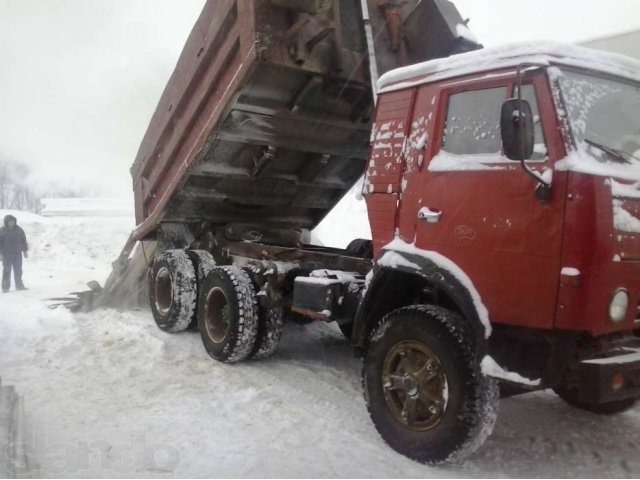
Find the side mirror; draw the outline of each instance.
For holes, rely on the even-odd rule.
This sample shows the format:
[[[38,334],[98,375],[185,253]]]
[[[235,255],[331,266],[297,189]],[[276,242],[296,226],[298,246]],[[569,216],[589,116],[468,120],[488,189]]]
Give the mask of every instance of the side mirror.
[[[506,100],[503,105],[501,115],[501,133],[504,152],[507,158],[511,160],[522,161],[532,157],[534,149],[534,120],[530,104],[525,100],[520,100],[516,98]]]

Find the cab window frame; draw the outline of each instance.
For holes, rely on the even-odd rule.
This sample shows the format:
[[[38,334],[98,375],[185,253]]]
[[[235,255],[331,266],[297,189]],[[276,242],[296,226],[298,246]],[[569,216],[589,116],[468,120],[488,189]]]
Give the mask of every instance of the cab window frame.
[[[512,98],[512,95],[517,94],[516,72],[511,72],[502,78],[480,83],[477,78],[462,82],[457,82],[455,86],[444,85],[440,93],[441,105],[439,109],[439,121],[437,125],[437,141],[433,145],[432,158],[441,153],[464,156],[467,161],[487,165],[513,165],[517,162],[508,159],[504,154],[501,137],[499,151],[495,153],[454,154],[445,150],[445,145],[447,122],[449,115],[451,97],[457,94],[463,93],[505,88],[506,92],[505,100]],[[524,82],[523,86],[531,86],[535,95],[536,105],[532,107],[539,119],[536,129],[536,133],[541,133],[546,152],[544,158],[526,160],[527,163],[536,164],[544,164],[550,161],[549,145],[546,133],[545,121],[541,112],[540,93],[534,77]],[[487,159],[494,154],[496,159]]]

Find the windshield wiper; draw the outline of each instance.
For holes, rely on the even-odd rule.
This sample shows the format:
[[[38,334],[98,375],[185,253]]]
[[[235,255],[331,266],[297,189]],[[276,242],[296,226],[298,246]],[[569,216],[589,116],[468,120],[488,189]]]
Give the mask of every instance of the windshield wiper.
[[[640,161],[638,158],[622,150],[617,149],[594,141],[589,139],[585,139],[584,142],[608,154],[619,162],[627,164],[632,164],[631,158]]]

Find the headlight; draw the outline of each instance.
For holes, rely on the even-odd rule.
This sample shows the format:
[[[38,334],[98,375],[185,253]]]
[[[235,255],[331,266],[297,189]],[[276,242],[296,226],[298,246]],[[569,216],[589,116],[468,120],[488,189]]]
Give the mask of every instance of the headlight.
[[[627,292],[624,288],[620,288],[615,291],[611,302],[609,308],[609,315],[611,320],[615,323],[619,323],[625,319],[627,313],[629,302],[629,297]]]

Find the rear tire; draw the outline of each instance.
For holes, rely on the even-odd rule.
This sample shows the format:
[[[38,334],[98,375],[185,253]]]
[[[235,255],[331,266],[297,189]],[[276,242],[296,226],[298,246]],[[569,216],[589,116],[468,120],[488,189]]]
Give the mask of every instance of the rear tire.
[[[242,361],[250,355],[255,345],[258,329],[258,309],[255,291],[250,278],[243,269],[232,266],[222,266],[212,269],[204,280],[199,294],[198,308],[199,328],[204,346],[209,355],[216,360],[225,363],[232,363]]]
[[[187,253],[193,263],[197,276],[198,285],[200,286],[208,274],[212,269],[216,267],[216,263],[212,255],[208,251],[204,250],[188,250]]]
[[[192,263],[185,251],[181,250],[168,250],[158,255],[154,261],[150,274],[150,290],[149,294],[152,313],[158,327],[165,332],[174,333],[186,330],[194,317],[196,309],[197,286],[196,273]]]
[[[205,250],[187,250],[187,254],[192,261],[196,274],[198,296],[205,278],[212,269],[216,267],[216,263],[211,253]],[[198,320],[197,309],[196,307],[192,320],[187,328],[194,331],[198,326]]]
[[[267,308],[259,307],[259,321],[257,338],[252,352],[249,357],[256,360],[267,358],[272,355],[276,350],[281,337],[284,324],[283,313],[282,308]]]
[[[433,464],[464,458],[482,445],[492,430],[497,416],[498,391],[496,382],[483,375],[476,352],[476,341],[469,329],[461,329],[462,319],[451,311],[435,306],[418,305],[399,309],[386,315],[372,333],[363,368],[363,382],[366,403],[374,425],[385,441],[398,452],[419,462]]]
[[[634,407],[636,403],[636,399],[633,398],[599,404],[591,404],[578,400],[578,391],[566,389],[562,387],[557,387],[553,389],[559,397],[572,407],[591,412],[592,413],[602,415],[613,415],[624,412]]]

